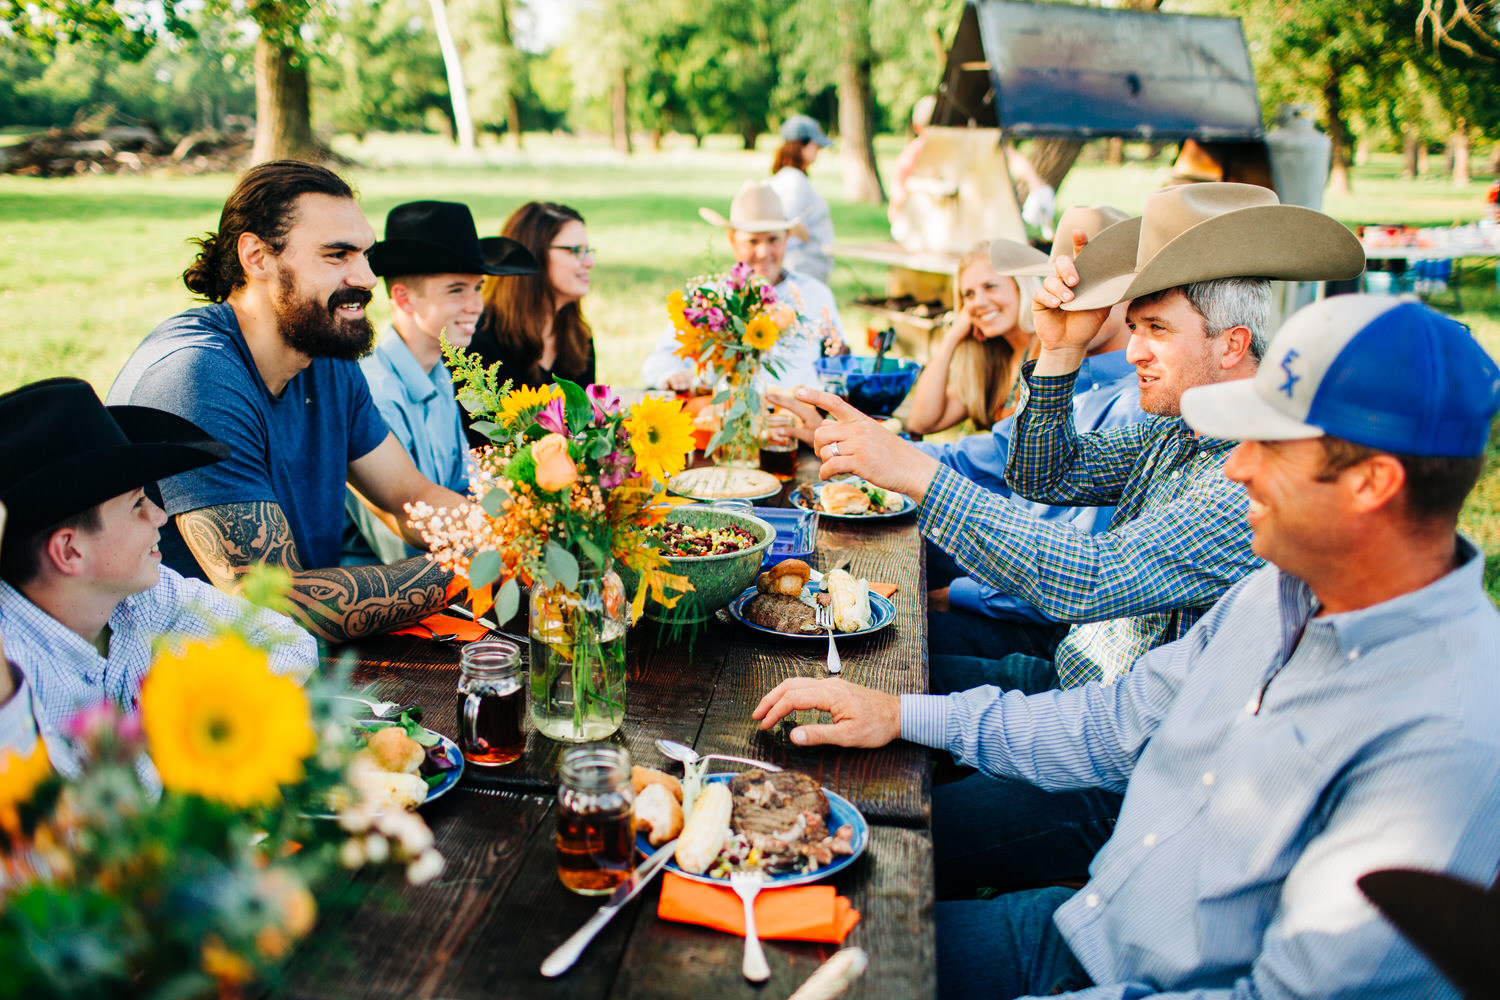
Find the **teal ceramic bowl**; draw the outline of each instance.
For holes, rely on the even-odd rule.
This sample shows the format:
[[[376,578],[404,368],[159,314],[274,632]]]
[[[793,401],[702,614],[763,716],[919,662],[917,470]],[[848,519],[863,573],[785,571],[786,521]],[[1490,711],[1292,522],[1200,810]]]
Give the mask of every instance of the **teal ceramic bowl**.
[[[707,620],[718,610],[725,607],[755,580],[764,554],[776,537],[775,527],[757,517],[707,505],[693,504],[675,507],[666,516],[666,520],[685,523],[702,529],[738,523],[757,536],[758,543],[741,551],[719,555],[687,557],[667,557],[668,572],[686,576],[696,589],[681,597],[673,608],[667,609],[649,597],[645,605],[644,617],[667,624],[693,624]],[[630,575],[622,574],[628,591],[633,592],[637,581]]]

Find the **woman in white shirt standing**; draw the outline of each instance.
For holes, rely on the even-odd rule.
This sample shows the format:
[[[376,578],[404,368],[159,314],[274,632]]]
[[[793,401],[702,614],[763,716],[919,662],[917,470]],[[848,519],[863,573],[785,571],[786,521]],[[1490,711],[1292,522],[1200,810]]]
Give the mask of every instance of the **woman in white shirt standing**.
[[[808,231],[808,239],[792,238],[788,240],[785,261],[787,268],[795,274],[812,277],[825,284],[829,281],[833,267],[831,248],[835,239],[828,202],[812,187],[807,172],[823,148],[832,144],[815,119],[804,115],[796,115],[786,120],[779,129],[783,142],[775,156],[770,184],[778,196],[788,217],[800,220]]]

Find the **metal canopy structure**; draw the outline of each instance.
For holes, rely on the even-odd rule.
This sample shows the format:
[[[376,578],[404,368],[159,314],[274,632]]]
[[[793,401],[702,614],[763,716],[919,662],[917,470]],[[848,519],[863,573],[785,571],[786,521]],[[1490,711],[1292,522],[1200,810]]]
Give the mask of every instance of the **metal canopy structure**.
[[[999,128],[1010,137],[1046,136],[1080,139],[1115,136],[1147,140],[1259,140],[1263,134],[1257,91],[1240,23],[1237,19],[1002,0],[969,0],[948,58],[932,124]]]

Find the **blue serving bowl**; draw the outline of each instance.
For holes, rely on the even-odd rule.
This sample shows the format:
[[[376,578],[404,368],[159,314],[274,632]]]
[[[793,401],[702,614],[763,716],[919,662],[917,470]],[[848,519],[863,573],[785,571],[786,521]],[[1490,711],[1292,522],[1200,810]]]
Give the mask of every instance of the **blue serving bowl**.
[[[888,357],[883,358],[880,372],[872,372],[873,356],[845,355],[821,358],[816,365],[825,388],[841,379],[847,387],[847,400],[856,408],[869,415],[889,416],[896,410],[914,385],[922,366],[914,360]]]

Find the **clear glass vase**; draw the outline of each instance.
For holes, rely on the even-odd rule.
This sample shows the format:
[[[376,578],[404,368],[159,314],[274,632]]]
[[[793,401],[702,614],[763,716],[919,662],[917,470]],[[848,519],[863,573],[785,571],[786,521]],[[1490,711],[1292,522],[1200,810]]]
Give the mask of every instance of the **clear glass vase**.
[[[604,739],[619,729],[625,713],[626,648],[626,598],[622,580],[607,563],[602,568],[581,556],[577,588],[571,591],[560,583],[548,587],[538,580],[532,587],[530,603],[530,674],[532,719],[538,733],[564,742],[583,742]]]

